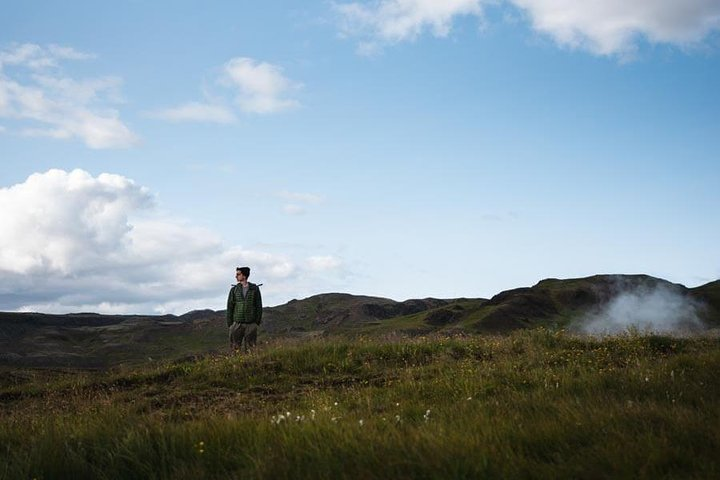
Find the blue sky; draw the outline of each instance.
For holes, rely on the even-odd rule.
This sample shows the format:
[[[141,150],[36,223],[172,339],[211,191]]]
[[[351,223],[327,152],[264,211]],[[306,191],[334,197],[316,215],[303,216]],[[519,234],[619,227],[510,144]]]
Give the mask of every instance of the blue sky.
[[[405,299],[427,297],[486,297],[549,277],[568,278],[604,273],[647,273],[692,287],[720,278],[720,164],[720,2],[714,0],[613,2],[549,0],[414,0],[277,2],[3,2],[0,18],[0,224],[0,310],[180,313],[196,308],[222,309],[237,264],[250,265],[269,305],[332,291]]]

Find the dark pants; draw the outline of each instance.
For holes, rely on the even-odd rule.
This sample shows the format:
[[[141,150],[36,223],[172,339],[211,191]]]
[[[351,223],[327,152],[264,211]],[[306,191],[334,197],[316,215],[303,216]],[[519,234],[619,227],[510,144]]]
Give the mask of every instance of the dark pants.
[[[233,323],[229,328],[229,332],[230,348],[231,352],[238,352],[244,345],[244,351],[246,352],[250,349],[255,347],[257,338],[257,324],[253,323]]]

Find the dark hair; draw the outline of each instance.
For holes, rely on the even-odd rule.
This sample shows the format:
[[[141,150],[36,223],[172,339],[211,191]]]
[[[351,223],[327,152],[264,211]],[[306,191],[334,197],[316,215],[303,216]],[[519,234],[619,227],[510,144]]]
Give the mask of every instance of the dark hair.
[[[242,273],[246,278],[249,277],[250,273],[250,268],[248,267],[236,267],[236,271],[238,271]]]

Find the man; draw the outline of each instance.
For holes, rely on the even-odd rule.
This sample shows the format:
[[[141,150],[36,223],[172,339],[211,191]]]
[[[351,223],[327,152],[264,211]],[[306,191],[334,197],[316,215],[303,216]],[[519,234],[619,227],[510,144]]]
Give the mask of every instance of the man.
[[[250,267],[236,267],[236,274],[237,284],[231,288],[228,296],[226,317],[229,330],[230,347],[231,353],[238,352],[243,345],[243,339],[245,352],[256,345],[257,329],[262,320],[262,299],[258,285],[248,282]]]

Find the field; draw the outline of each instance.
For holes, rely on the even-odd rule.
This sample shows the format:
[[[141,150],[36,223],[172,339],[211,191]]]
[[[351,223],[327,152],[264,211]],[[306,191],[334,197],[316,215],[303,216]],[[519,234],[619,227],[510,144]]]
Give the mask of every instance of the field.
[[[720,340],[715,336],[682,338],[634,333],[604,338],[581,337],[536,328],[501,336],[346,338],[271,341],[247,356],[212,355],[174,363],[155,363],[100,372],[8,368],[0,373],[0,478],[180,478],[720,478]]]

